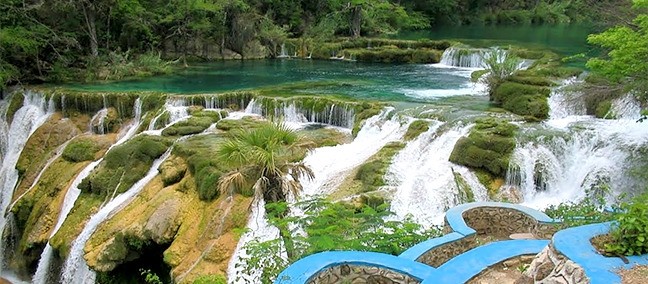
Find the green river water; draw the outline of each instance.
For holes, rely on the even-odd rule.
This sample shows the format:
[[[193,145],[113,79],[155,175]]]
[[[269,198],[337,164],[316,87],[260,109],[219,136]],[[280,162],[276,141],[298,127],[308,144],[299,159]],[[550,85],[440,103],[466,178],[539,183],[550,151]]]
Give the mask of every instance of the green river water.
[[[354,62],[283,59],[271,60],[223,61],[201,64],[195,64],[184,70],[168,75],[151,77],[144,79],[92,85],[75,85],[70,87],[77,89],[95,91],[157,91],[181,94],[210,93],[259,88],[274,89],[273,95],[293,93],[337,95],[362,99],[408,103],[449,102],[454,104],[466,95],[478,96],[482,99],[470,98],[471,102],[482,102],[488,99],[483,95],[483,89],[469,81],[470,73],[475,70],[463,68],[451,68],[437,64],[374,64]],[[581,26],[464,26],[441,28],[431,31],[402,33],[398,38],[417,39],[425,38],[436,39],[455,39],[474,46],[482,47],[514,44],[536,48],[547,48],[566,56],[589,51],[586,42],[587,35],[593,29]]]

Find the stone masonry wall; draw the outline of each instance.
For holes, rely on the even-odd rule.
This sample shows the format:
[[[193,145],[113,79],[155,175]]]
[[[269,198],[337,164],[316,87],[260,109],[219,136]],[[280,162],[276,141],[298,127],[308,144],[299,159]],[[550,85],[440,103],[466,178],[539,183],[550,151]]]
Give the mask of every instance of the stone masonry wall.
[[[452,258],[469,250],[477,246],[476,236],[472,236],[466,237],[459,240],[441,245],[430,250],[424,254],[419,257],[416,261],[421,262],[434,267],[438,267]]]
[[[463,213],[463,218],[468,226],[476,230],[478,235],[487,235],[499,238],[506,239],[513,233],[533,233],[537,238],[548,239],[557,231],[556,225],[539,223],[536,219],[520,211],[514,209],[502,207],[478,207],[473,209],[468,210]]]
[[[324,284],[347,283],[387,284],[417,284],[421,282],[406,275],[391,270],[374,267],[351,265],[345,264],[331,267],[321,272],[308,281],[308,284]]]

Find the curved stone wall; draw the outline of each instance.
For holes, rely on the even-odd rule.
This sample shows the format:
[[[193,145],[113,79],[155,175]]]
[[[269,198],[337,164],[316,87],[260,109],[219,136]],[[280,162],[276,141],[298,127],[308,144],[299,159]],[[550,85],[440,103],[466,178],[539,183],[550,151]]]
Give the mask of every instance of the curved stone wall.
[[[446,235],[417,244],[397,257],[380,253],[360,252],[324,252],[309,256],[294,263],[280,274],[275,283],[338,283],[346,281],[353,283],[417,283],[440,283],[438,279],[443,279],[444,283],[462,283],[468,281],[490,266],[517,256],[538,254],[548,244],[549,240],[514,240],[494,242],[478,248],[478,235],[495,234],[497,238],[506,239],[513,233],[531,233],[538,237],[549,237],[552,233],[556,223],[543,213],[520,205],[491,202],[466,203],[446,211],[445,228]]]
[[[321,272],[315,277],[309,280],[307,284],[327,284],[350,283],[379,283],[402,284],[418,284],[420,281],[412,277],[402,273],[396,272],[392,270],[376,267],[353,265],[344,264],[331,267]]]

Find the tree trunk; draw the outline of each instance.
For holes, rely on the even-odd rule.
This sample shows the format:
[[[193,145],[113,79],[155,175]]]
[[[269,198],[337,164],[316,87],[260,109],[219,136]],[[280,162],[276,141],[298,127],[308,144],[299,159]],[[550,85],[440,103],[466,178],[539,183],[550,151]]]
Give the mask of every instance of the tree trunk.
[[[360,37],[361,33],[362,15],[362,6],[358,5],[352,8],[352,17],[351,26],[352,34],[352,38],[356,38]]]
[[[88,34],[90,40],[90,44],[91,54],[94,58],[98,56],[98,41],[96,29],[96,13],[95,9],[94,4],[89,2],[85,2],[81,5],[83,10],[84,16],[86,23],[86,31]]]

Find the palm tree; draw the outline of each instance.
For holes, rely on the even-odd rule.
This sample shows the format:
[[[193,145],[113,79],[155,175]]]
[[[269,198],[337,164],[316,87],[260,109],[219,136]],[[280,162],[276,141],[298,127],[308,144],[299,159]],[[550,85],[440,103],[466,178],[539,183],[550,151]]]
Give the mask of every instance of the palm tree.
[[[482,54],[482,58],[486,69],[489,71],[485,78],[485,82],[487,85],[489,94],[491,97],[491,101],[496,88],[516,71],[518,70],[520,62],[519,58],[513,54],[511,54],[505,50],[497,48],[494,48]]]
[[[296,197],[301,188],[300,179],[304,177],[312,179],[314,175],[311,169],[302,162],[299,162],[312,144],[307,142],[295,132],[282,123],[267,123],[258,128],[237,131],[225,142],[221,144],[217,152],[219,160],[227,163],[232,170],[221,177],[218,183],[219,191],[223,194],[232,194],[234,190],[242,192],[249,188],[253,189],[255,199],[263,198],[268,203],[280,201],[285,201],[288,194]]]

